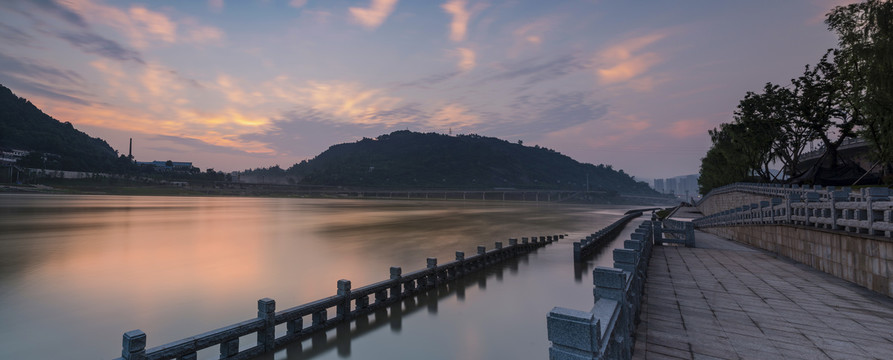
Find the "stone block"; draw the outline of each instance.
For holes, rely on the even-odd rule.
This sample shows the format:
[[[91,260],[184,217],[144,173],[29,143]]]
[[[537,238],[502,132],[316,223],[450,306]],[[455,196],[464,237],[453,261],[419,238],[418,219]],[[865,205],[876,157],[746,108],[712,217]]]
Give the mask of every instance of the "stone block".
[[[147,336],[143,331],[139,330],[131,330],[123,334],[123,353],[129,353],[138,352],[144,350],[146,346],[147,342]]]
[[[260,317],[264,316],[261,314],[270,314],[275,312],[275,300],[268,298],[258,299],[258,316]]]
[[[629,249],[613,249],[613,259],[615,263],[630,264],[636,264],[638,260],[639,256],[639,252]]]
[[[547,326],[548,338],[553,344],[578,350],[583,352],[594,353],[598,351],[599,331],[600,325],[595,319],[593,313],[576,310],[556,307],[549,312],[547,319]]]
[[[594,285],[598,287],[610,289],[621,289],[625,288],[626,282],[626,275],[623,270],[620,269],[603,267],[599,266],[593,270],[593,277]]]

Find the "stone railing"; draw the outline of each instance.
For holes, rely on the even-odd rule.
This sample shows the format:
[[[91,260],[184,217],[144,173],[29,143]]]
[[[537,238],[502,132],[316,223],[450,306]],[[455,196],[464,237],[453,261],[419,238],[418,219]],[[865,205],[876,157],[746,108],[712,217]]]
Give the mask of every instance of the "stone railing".
[[[785,224],[800,225],[833,230],[842,230],[847,232],[890,237],[893,230],[893,204],[890,200],[890,189],[880,187],[862,188],[859,193],[832,190],[803,192],[789,191],[785,197],[775,197],[767,201],[762,201],[741,206],[723,211],[694,220],[694,224],[699,227],[707,227],[754,224]]]
[[[552,343],[549,352],[550,359],[630,359],[632,354],[636,322],[640,309],[648,264],[652,251],[654,228],[655,224],[651,221],[643,221],[631,236],[631,240],[624,240],[624,249],[613,249],[614,268],[596,267],[593,271],[594,292],[595,304],[589,312],[556,307],[551,310],[547,317],[548,338]]]
[[[832,193],[839,191],[846,193],[847,201],[865,201],[871,196],[868,191],[879,191],[871,188],[864,188],[854,191],[849,187],[836,187],[832,186],[824,187],[819,185],[811,186],[788,185],[778,184],[735,183],[713,189],[694,205],[705,215],[710,215],[745,204],[756,203],[763,201],[768,201],[774,198],[786,198],[794,194],[817,193],[820,200],[830,200]]]
[[[390,267],[390,279],[353,289],[349,280],[338,280],[337,293],[332,296],[277,312],[275,300],[267,298],[258,300],[258,317],[152,348],[147,348],[147,335],[141,330],[127,331],[123,336],[122,357],[115,360],[195,360],[200,350],[219,346],[219,359],[248,359],[274,350],[288,343],[302,339],[383,307],[433,288],[440,284],[458,279],[467,274],[524,254],[563,238],[564,234],[529,238],[509,239],[509,246],[503,246],[502,242],[495,242],[495,249],[489,251],[483,246],[478,246],[476,254],[466,258],[463,252],[457,251],[455,260],[439,265],[436,258],[427,258],[427,268],[406,274],[398,267]],[[240,351],[239,337],[257,333],[257,345]],[[286,323],[287,333],[276,338],[275,326]],[[310,324],[303,324],[306,316],[310,317]],[[334,310],[334,316],[330,315],[329,309]],[[374,296],[374,301],[370,301],[370,296]]]
[[[665,243],[672,243],[681,244],[687,247],[691,248],[695,247],[694,226],[691,222],[676,221],[670,219],[666,219],[655,225],[655,232],[654,239],[655,245],[662,245]]]
[[[580,262],[590,255],[596,250],[608,242],[609,239],[622,229],[624,225],[634,218],[642,215],[641,211],[628,213],[613,223],[579,241],[573,243],[573,256],[575,262]]]

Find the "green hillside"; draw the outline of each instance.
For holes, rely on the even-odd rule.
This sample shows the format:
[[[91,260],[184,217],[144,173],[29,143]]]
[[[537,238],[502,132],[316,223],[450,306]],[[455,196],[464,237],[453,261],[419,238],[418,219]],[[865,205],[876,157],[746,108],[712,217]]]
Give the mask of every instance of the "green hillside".
[[[643,182],[638,182],[621,170],[616,172],[611,166],[584,164],[550,149],[525,146],[496,138],[473,135],[446,136],[441,134],[399,131],[373,139],[365,138],[357,142],[334,145],[310,161],[300,162],[284,172],[301,184],[314,185],[368,186],[383,187],[476,188],[560,189],[569,190],[586,190],[588,185],[590,190],[604,190],[630,194],[659,195]]]
[[[63,123],[42,112],[29,101],[16,95],[9,89],[0,84],[0,147],[32,151],[31,155],[23,159],[25,166],[40,167],[44,165],[43,153],[52,154],[46,158],[48,168],[79,171],[109,171],[113,169],[117,158],[116,152],[104,140],[92,137],[76,129],[68,122]]]

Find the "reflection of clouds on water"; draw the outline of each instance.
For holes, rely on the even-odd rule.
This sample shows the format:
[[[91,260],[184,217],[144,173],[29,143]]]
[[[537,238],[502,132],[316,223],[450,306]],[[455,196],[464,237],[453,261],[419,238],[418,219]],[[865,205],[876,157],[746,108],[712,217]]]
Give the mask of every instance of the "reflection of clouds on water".
[[[0,339],[0,358],[20,358],[19,353],[39,358],[100,358],[120,351],[120,332],[139,327],[148,333],[150,347],[243,320],[260,297],[272,297],[282,309],[333,295],[337,279],[350,279],[356,287],[387,279],[390,266],[401,266],[406,273],[426,267],[426,257],[436,257],[441,264],[455,259],[455,250],[472,256],[480,244],[492,250],[495,241],[539,235],[590,233],[614,220],[626,209],[570,205],[461,201],[352,200],[184,197],[0,195],[0,278],[0,319],[0,331],[11,335]],[[419,330],[441,335],[444,327],[482,326],[476,320],[499,309],[511,314],[512,308],[504,306],[526,299],[528,306],[541,305],[533,299],[552,294],[552,284],[566,276],[573,287],[573,269],[547,269],[540,260],[535,271],[525,271],[526,257],[521,259],[519,269],[509,267],[505,274],[493,273],[494,282],[486,283],[486,278],[456,293],[455,301],[426,303],[442,311],[451,309],[466,314],[432,326],[429,319],[404,327],[414,329],[399,336],[422,340]],[[545,264],[567,265],[569,242],[558,242],[530,257],[555,256]],[[482,351],[487,352],[497,331],[480,331]],[[524,281],[513,291],[504,292],[503,285]],[[591,302],[591,288],[584,290],[583,303]],[[525,289],[545,286],[537,293],[527,293]],[[543,306],[574,305],[549,302]],[[471,317],[465,311],[480,307]],[[361,348],[366,339],[352,344]],[[27,335],[36,333],[46,334],[40,338]]]

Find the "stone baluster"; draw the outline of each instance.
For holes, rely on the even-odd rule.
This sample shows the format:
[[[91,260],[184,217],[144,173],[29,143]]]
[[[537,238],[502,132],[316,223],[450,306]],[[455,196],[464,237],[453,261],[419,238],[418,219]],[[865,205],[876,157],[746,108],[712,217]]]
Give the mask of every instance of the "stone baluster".
[[[238,355],[239,349],[239,338],[234,338],[236,339],[231,339],[224,342],[220,344],[219,352],[220,354],[219,359],[226,359],[234,357]]]

